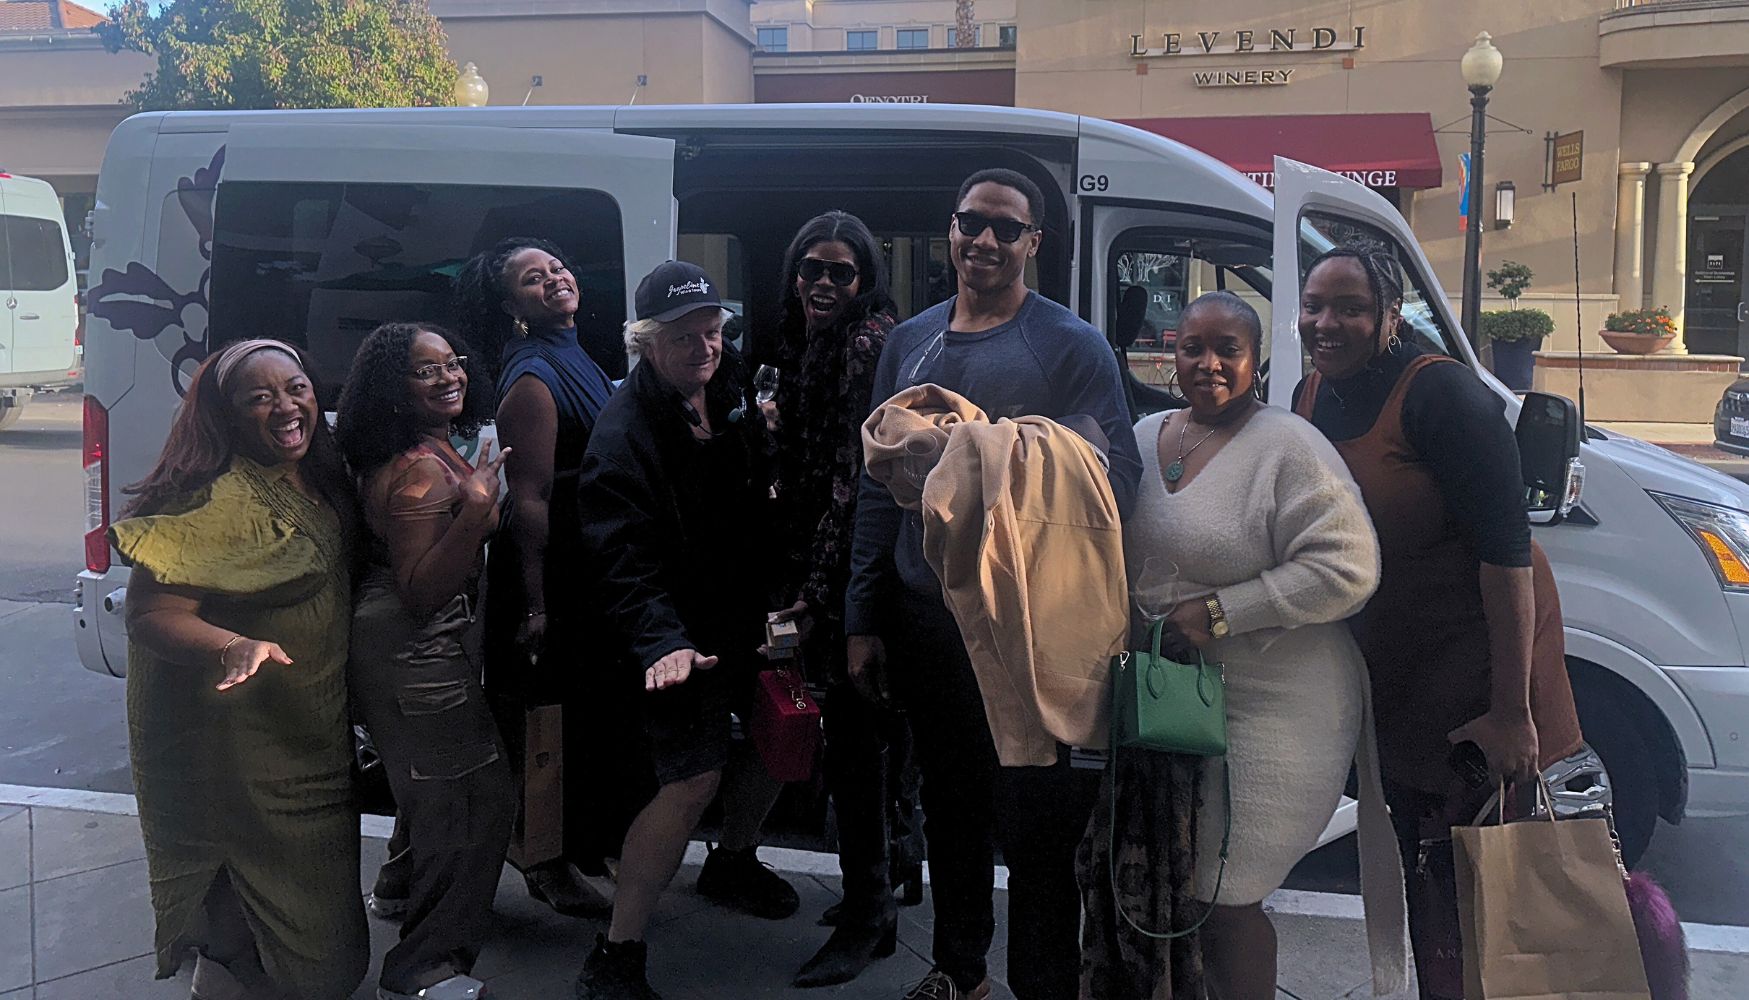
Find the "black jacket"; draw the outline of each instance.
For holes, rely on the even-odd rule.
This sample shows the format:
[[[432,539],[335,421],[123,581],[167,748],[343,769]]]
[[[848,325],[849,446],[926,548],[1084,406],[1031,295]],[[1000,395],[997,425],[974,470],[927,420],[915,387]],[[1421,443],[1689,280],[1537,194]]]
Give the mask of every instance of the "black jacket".
[[[686,648],[731,659],[751,658],[761,641],[767,586],[758,569],[768,484],[765,458],[769,449],[757,409],[747,405],[742,361],[725,346],[725,358],[707,393],[711,426],[719,432],[709,443],[695,439],[680,395],[657,379],[653,366],[641,362],[601,411],[581,467],[577,502],[588,566],[596,568],[595,597],[627,655],[645,669],[669,653]]]

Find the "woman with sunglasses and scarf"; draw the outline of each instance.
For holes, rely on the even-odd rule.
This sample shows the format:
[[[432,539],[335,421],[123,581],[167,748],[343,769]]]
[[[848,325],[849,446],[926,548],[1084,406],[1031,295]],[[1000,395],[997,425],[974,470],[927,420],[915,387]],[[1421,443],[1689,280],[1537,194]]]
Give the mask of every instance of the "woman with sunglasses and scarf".
[[[358,482],[370,536],[370,559],[355,596],[349,681],[353,703],[380,751],[398,812],[384,881],[406,887],[399,941],[384,958],[377,996],[382,999],[475,1000],[484,984],[470,975],[484,939],[516,808],[516,796],[495,723],[482,692],[476,611],[486,543],[499,524],[499,468],[508,452],[493,460],[489,441],[471,464],[451,444],[452,436],[472,436],[492,414],[493,394],[457,336],[431,324],[389,323],[378,328],[360,345],[339,405],[335,432]],[[385,900],[373,895],[369,905],[381,914]]]
[[[1583,747],[1566,669],[1558,596],[1547,559],[1531,539],[1516,442],[1500,401],[1467,367],[1407,339],[1413,330],[1403,319],[1404,275],[1391,246],[1357,239],[1326,251],[1308,267],[1301,294],[1299,328],[1316,370],[1296,389],[1296,408],[1334,443],[1359,485],[1382,548],[1380,588],[1353,623],[1371,679],[1382,780],[1405,864],[1411,937],[1422,1000],[1453,1000],[1464,995],[1450,836],[1451,826],[1471,823],[1498,786],[1486,774],[1473,786],[1460,777],[1453,747],[1480,753],[1493,777],[1520,784],[1540,779],[1542,769]]]
[[[842,618],[857,488],[864,467],[860,431],[880,354],[895,321],[884,261],[875,238],[859,218],[836,210],[810,220],[797,233],[784,257],[779,355],[783,372],[770,416],[777,436],[774,536],[784,543],[774,620],[802,623],[804,668],[814,680],[827,683],[825,777],[836,813],[844,900],[836,909],[832,937],[795,977],[798,987],[827,986],[852,980],[875,958],[892,954],[897,920],[890,877],[888,812],[910,740],[902,716],[858,697],[845,672]]]

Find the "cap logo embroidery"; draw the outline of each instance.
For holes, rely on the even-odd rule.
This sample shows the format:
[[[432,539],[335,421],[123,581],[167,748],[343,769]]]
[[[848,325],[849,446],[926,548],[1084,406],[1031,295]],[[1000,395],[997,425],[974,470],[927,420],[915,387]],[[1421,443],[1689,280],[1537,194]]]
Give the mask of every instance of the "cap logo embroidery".
[[[678,295],[695,294],[707,294],[710,289],[709,281],[695,280],[681,284],[668,286],[667,295],[668,299]]]

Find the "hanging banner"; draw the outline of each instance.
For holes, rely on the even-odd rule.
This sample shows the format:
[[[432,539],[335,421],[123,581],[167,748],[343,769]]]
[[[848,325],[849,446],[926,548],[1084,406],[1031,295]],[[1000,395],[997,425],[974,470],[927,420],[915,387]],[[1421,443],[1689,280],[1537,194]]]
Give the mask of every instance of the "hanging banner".
[[[1467,231],[1469,222],[1470,204],[1470,174],[1471,158],[1468,152],[1460,154],[1460,181],[1461,185],[1460,204],[1460,232]]]

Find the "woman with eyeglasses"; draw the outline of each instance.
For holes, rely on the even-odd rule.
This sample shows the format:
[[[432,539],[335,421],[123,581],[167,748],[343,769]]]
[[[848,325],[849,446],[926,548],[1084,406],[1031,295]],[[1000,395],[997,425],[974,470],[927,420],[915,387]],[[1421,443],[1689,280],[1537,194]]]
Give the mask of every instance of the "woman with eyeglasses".
[[[486,542],[498,525],[498,471],[508,452],[492,459],[488,442],[472,465],[454,447],[451,436],[471,437],[491,414],[491,394],[469,377],[477,369],[457,335],[430,324],[392,323],[377,328],[359,348],[338,407],[336,435],[358,483],[370,536],[370,559],[355,596],[349,677],[352,705],[376,741],[398,809],[389,865],[401,867],[408,891],[399,943],[385,956],[377,994],[385,1000],[414,997],[474,1000],[484,984],[469,974],[483,942],[515,811],[515,798],[497,729],[481,689],[475,613]]]
[[[835,210],[808,221],[797,233],[784,257],[779,356],[784,375],[777,385],[774,420],[777,439],[774,535],[783,545],[773,620],[801,622],[805,637],[802,653],[809,678],[827,684],[825,778],[836,812],[844,897],[833,916],[835,928],[827,942],[794,978],[797,987],[827,986],[853,980],[873,959],[893,954],[897,917],[890,876],[889,808],[896,795],[910,737],[902,716],[858,697],[845,675],[842,619],[857,487],[864,467],[860,431],[880,354],[895,321],[883,256],[873,235],[858,217]]]
[[[599,807],[607,800],[600,786],[611,774],[596,762],[611,749],[613,730],[590,706],[601,701],[603,692],[591,688],[603,672],[590,670],[603,626],[582,586],[588,578],[576,505],[577,474],[599,413],[612,392],[612,382],[580,342],[576,321],[580,303],[578,284],[560,249],[544,240],[516,236],[469,260],[457,277],[459,305],[469,335],[491,355],[484,369],[497,372],[496,428],[500,445],[511,453],[506,463],[505,530],[495,539],[488,565],[485,610],[486,684],[520,780],[529,709],[561,705],[563,738],[562,853],[554,859],[520,859],[530,896],[569,916],[605,916],[612,902],[587,876],[604,876],[603,854],[617,848],[620,831]],[[525,803],[521,829],[528,834],[528,816],[546,813]]]

